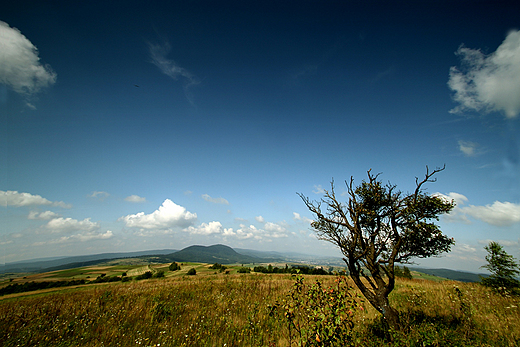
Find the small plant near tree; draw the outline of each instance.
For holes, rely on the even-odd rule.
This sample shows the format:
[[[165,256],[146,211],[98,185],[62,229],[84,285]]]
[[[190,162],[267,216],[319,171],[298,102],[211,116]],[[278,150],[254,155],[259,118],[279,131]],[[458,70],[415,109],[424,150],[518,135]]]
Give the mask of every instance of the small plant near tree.
[[[520,285],[520,281],[516,278],[520,273],[520,265],[515,258],[507,253],[499,243],[493,241],[483,248],[489,253],[485,258],[488,264],[481,266],[491,272],[490,276],[481,279],[481,283],[486,286],[491,287],[503,294],[507,294],[517,292]]]
[[[352,330],[354,326],[353,316],[359,305],[359,297],[352,293],[352,288],[347,284],[346,277],[338,276],[335,281],[335,285],[325,288],[319,280],[310,285],[304,283],[304,277],[297,275],[293,287],[285,299],[270,306],[270,314],[283,322],[286,328],[290,346],[353,346],[352,335]]]
[[[196,272],[195,268],[190,268],[192,269],[188,270],[187,275],[196,275],[197,272]]]

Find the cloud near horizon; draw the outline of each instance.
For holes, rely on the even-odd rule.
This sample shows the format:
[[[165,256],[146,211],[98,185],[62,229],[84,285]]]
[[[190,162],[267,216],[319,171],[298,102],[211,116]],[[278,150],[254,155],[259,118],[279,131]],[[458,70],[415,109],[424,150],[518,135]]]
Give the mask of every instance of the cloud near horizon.
[[[64,208],[71,208],[72,205],[64,203],[63,201],[53,202],[39,195],[34,195],[29,193],[14,191],[0,191],[0,205],[6,207],[23,207],[30,206],[49,205],[56,206]]]
[[[0,63],[0,83],[4,84],[8,86],[17,93],[27,96],[40,92],[44,88],[51,86],[56,82],[57,75],[49,65],[42,65],[40,61],[38,49],[16,28],[10,27],[8,23],[0,21]]]
[[[463,68],[451,67],[448,85],[455,93],[452,99],[460,104],[449,112],[458,113],[470,110],[487,113],[494,111],[503,112],[510,119],[516,118],[520,112],[520,31],[515,31],[510,32],[495,52],[487,55],[478,49],[472,49],[460,46],[456,53],[461,59]]]
[[[100,228],[100,224],[95,222],[91,222],[89,217],[81,221],[75,220],[77,219],[58,217],[60,218],[53,218],[47,223],[46,228],[52,232],[50,233],[60,233],[83,232],[92,233]]]
[[[160,207],[149,215],[142,212],[135,214],[124,216],[119,218],[119,221],[123,221],[127,227],[133,227],[150,230],[156,229],[185,228],[193,225],[197,219],[197,214],[189,212],[182,206],[176,204],[169,199],[166,199]]]

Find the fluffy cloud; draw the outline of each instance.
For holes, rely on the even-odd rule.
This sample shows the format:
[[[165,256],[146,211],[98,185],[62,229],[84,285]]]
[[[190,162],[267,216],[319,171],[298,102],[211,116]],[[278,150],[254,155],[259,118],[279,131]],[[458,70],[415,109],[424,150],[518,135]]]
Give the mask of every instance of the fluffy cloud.
[[[472,206],[472,205],[462,208],[462,212],[476,219],[478,219],[486,223],[497,226],[508,226],[520,222],[520,204],[516,204],[509,202],[503,202],[495,201],[493,204],[484,206]]]
[[[257,216],[256,218],[255,216],[255,220],[260,223],[265,223],[265,219],[261,216]]]
[[[301,221],[305,223],[311,224],[313,221],[313,220],[306,217],[302,217],[299,213],[293,212],[293,219],[296,221]]]
[[[218,204],[222,204],[229,205],[229,202],[225,199],[221,197],[217,198],[213,198],[209,195],[207,194],[203,194],[202,197],[206,201]]]
[[[455,200],[456,206],[446,218],[449,221],[462,221],[468,223],[470,222],[467,216],[477,219],[494,226],[508,226],[520,222],[520,204],[517,204],[509,202],[503,202],[495,201],[494,203],[483,206],[477,206],[473,205],[463,206],[468,200],[464,195],[452,192],[447,195],[436,193],[434,195],[450,201]]]
[[[38,92],[43,88],[50,86],[56,82],[56,74],[49,65],[41,65],[38,50],[17,28],[12,28],[6,23],[0,20],[0,62],[0,83],[5,84],[12,88],[15,92],[26,95],[30,95]]]
[[[235,234],[232,228],[227,229],[223,227],[221,223],[217,221],[213,221],[208,224],[204,223],[196,227],[190,226],[184,230],[192,234],[207,235],[216,234],[220,234],[224,236],[231,236]]]
[[[99,229],[100,227],[99,223],[91,222],[89,218],[79,221],[75,219],[69,218],[63,218],[61,217],[50,220],[45,227],[53,233],[62,233],[81,232],[85,232],[89,233]]]
[[[146,198],[138,196],[139,195],[133,195],[126,197],[124,200],[128,202],[138,203],[145,202],[146,202]]]
[[[32,211],[31,211],[28,216],[28,219],[35,220],[35,219],[44,220],[48,220],[60,217],[61,216],[51,211],[40,212]]]
[[[9,206],[20,207],[30,206],[47,205],[57,206],[65,208],[71,208],[71,205],[63,202],[53,202],[38,195],[33,195],[29,193],[20,193],[17,191],[0,191],[0,205],[5,207]]]
[[[456,53],[461,59],[464,67],[462,71],[455,67],[450,68],[449,87],[455,92],[453,99],[460,104],[451,111],[455,113],[470,110],[487,112],[494,111],[503,111],[507,118],[516,118],[520,110],[520,31],[511,31],[501,45],[493,53],[486,55],[479,50],[471,49],[461,46]]]
[[[169,42],[163,45],[153,44],[149,43],[149,50],[152,63],[159,68],[161,72],[176,81],[179,77],[183,79],[183,86],[186,98],[193,106],[194,102],[194,98],[191,92],[191,88],[199,84],[200,82],[197,77],[184,68],[180,67],[175,61],[166,58],[171,49]]]
[[[314,189],[315,188],[312,192],[315,194],[319,194],[321,195],[325,193],[325,189],[320,185],[314,185]]]
[[[183,207],[174,203],[174,202],[167,198],[157,210],[150,214],[146,214],[142,212],[135,214],[122,217],[118,219],[124,222],[127,227],[134,227],[151,230],[154,229],[165,229],[177,227],[185,228],[193,224],[197,218],[197,215],[188,211]]]

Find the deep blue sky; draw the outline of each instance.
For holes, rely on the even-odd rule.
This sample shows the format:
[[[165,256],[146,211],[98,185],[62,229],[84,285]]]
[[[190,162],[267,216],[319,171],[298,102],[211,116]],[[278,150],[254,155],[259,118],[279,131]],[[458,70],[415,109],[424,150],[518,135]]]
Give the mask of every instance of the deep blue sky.
[[[500,241],[513,256],[520,257],[520,137],[519,132],[520,92],[520,5],[501,1],[210,1],[103,2],[19,1],[3,6],[0,16],[0,172],[0,241],[4,263],[41,257],[165,248],[180,249],[190,245],[223,243],[233,247],[339,255],[333,245],[315,239],[307,220],[312,217],[295,192],[318,199],[333,177],[341,193],[344,179],[363,180],[370,168],[405,191],[414,190],[415,176],[423,177],[427,164],[431,169],[447,164],[436,183],[427,185],[429,193],[440,193],[458,200],[457,210],[440,221],[441,228],[458,243],[450,255],[420,264],[476,271],[484,262],[484,245],[491,240]]]

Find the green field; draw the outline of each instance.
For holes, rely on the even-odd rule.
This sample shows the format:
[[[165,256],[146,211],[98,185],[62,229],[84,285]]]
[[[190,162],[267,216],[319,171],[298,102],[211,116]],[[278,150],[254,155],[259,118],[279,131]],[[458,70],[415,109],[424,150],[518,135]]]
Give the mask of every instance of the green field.
[[[298,341],[289,339],[289,327],[282,311],[273,311],[273,304],[287,300],[287,295],[294,286],[295,278],[287,274],[239,274],[235,272],[242,264],[230,267],[229,275],[208,268],[212,264],[184,263],[180,271],[168,272],[168,264],[152,264],[150,269],[167,271],[165,277],[137,281],[106,283],[17,294],[0,297],[0,346],[252,346],[296,346]],[[350,344],[357,346],[518,346],[520,342],[520,301],[518,297],[503,297],[476,283],[464,283],[452,281],[440,281],[431,281],[427,279],[398,280],[396,288],[390,295],[391,302],[400,312],[403,330],[385,335],[379,314],[362,299],[358,299],[360,307],[352,311],[353,326]],[[54,278],[75,277],[99,273],[101,268],[108,274],[146,270],[148,266],[137,265],[126,267],[118,265],[109,267],[94,267],[60,271],[50,274],[41,274],[40,278]],[[304,277],[305,282],[311,284],[318,279],[325,289],[334,285],[335,276],[309,276]],[[188,277],[185,272],[194,267],[198,275]],[[316,338],[302,345],[320,345]],[[13,280],[18,282],[31,280],[30,276]]]

